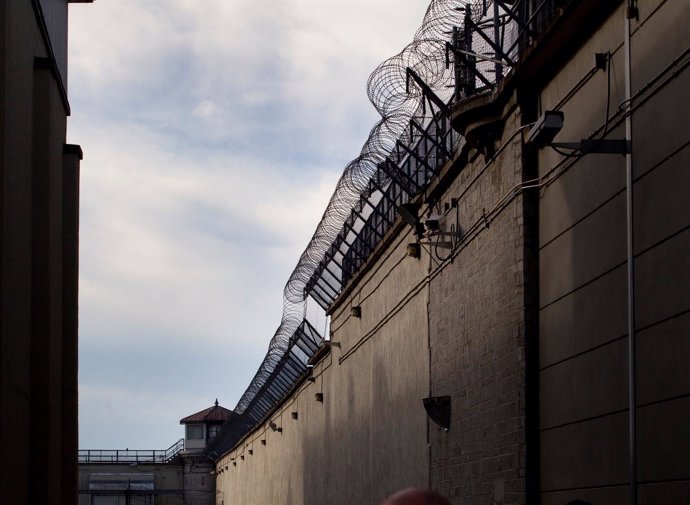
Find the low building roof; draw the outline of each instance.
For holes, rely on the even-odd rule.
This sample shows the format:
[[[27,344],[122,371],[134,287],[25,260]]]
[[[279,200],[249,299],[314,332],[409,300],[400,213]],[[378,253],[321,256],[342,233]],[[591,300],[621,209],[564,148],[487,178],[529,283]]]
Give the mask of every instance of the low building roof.
[[[186,417],[180,420],[180,424],[197,423],[222,423],[236,416],[234,412],[219,405],[217,398],[213,406]]]

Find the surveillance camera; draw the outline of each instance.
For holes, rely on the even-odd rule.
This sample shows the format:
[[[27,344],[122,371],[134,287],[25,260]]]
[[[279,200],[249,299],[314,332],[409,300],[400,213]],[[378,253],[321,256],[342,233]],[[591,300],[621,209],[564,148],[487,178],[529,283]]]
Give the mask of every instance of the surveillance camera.
[[[559,131],[563,128],[564,118],[564,113],[561,111],[545,111],[531,128],[527,136],[526,143],[531,144],[537,147],[542,147],[550,143]]]
[[[426,231],[432,234],[437,233],[441,231],[441,216],[437,215],[433,215],[425,220],[424,224]]]

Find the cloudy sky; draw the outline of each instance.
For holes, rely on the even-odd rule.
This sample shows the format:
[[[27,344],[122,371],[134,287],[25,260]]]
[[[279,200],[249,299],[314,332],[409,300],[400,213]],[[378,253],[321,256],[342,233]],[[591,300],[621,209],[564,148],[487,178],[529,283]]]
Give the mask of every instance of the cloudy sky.
[[[82,145],[80,293],[80,448],[164,449],[184,434],[178,419],[212,405],[215,399],[232,409],[257,370],[282,314],[282,289],[315,228],[346,163],[357,155],[377,117],[366,96],[366,79],[375,66],[410,43],[429,2],[423,0],[100,0],[92,4],[70,4],[69,142]]]

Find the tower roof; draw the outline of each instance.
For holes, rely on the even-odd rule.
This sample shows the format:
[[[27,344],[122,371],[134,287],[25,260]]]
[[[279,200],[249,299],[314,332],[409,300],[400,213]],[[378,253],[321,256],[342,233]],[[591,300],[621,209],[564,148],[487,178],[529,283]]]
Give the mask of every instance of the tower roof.
[[[180,420],[180,424],[197,423],[221,423],[232,418],[237,415],[233,411],[220,406],[216,398],[215,404],[208,408],[186,417]]]

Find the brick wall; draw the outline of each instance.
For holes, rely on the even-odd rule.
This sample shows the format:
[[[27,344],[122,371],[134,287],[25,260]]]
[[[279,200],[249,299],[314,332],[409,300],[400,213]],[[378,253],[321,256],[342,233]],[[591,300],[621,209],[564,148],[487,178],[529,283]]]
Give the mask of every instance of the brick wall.
[[[487,166],[482,155],[467,167],[455,167],[464,171],[442,196],[442,204],[459,196],[460,228],[467,233],[477,222],[482,223],[477,232],[466,235],[454,261],[444,264],[430,286],[429,320],[431,349],[431,387],[433,396],[448,395],[452,398],[451,428],[448,432],[431,424],[431,485],[457,504],[524,503],[525,437],[525,389],[523,243],[522,193],[498,210],[496,206],[522,178],[521,143],[518,135],[494,161]],[[518,114],[514,111],[507,119],[500,145],[507,141],[518,126]]]

